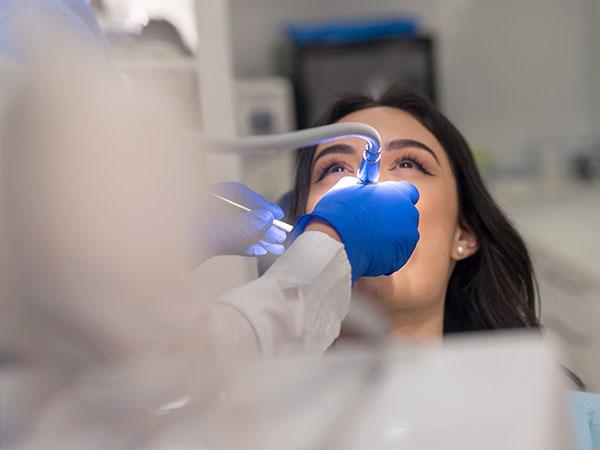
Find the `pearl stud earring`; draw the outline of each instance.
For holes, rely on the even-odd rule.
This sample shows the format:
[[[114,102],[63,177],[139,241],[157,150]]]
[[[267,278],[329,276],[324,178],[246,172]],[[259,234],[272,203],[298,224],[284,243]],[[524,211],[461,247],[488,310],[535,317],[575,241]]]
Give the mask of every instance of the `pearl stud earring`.
[[[461,256],[465,254],[465,248],[462,246],[458,246],[456,250],[458,255],[460,255]]]

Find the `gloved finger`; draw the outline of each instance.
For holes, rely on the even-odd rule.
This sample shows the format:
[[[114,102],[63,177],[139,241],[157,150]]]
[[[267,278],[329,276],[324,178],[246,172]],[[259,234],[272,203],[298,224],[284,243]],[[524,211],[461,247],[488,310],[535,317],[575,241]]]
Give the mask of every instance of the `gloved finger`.
[[[352,186],[356,186],[359,182],[358,178],[357,178],[353,176],[346,176],[337,181],[337,183],[329,190],[331,191],[348,187]]]
[[[258,244],[254,244],[245,249],[245,253],[246,255],[251,256],[263,256],[267,254],[267,250],[262,246]]]
[[[271,226],[266,232],[262,239],[263,240],[275,244],[280,244],[284,242],[287,238],[287,233],[280,229],[275,226]]]
[[[386,181],[379,184],[385,186],[391,186],[401,195],[408,197],[413,204],[413,205],[417,203],[419,199],[420,195],[418,189],[411,183],[404,181]]]
[[[272,225],[273,219],[273,215],[267,210],[260,209],[248,212],[243,211],[230,216],[217,218],[206,223],[202,231],[205,246],[211,255],[238,254],[242,256],[248,247],[258,243]]]
[[[417,203],[420,197],[420,195],[418,189],[412,183],[406,182],[401,182],[402,186],[402,190],[407,193],[406,194],[414,205],[415,204]]]
[[[272,226],[274,218],[272,214],[269,210],[261,209],[256,209],[246,213],[249,228],[247,238],[253,241],[257,241],[263,238],[263,237]]]
[[[271,202],[259,194],[253,191],[243,184],[238,182],[225,182],[221,183],[215,183],[208,186],[209,190],[219,195],[229,199],[250,209],[264,209],[270,211],[274,218],[279,219],[284,218],[284,213],[280,207],[276,204]]]
[[[270,253],[278,256],[284,253],[285,249],[284,245],[269,243],[271,242],[261,241],[259,243],[266,251]]]

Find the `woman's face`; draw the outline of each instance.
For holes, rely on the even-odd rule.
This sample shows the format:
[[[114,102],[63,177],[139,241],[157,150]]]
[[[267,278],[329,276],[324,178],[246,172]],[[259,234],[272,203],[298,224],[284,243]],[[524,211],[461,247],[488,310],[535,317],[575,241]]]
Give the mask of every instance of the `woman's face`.
[[[407,181],[415,185],[421,194],[417,206],[420,213],[419,225],[420,239],[412,256],[404,267],[390,276],[360,278],[356,285],[357,289],[382,303],[390,311],[443,308],[447,284],[456,259],[467,255],[457,255],[457,248],[466,236],[458,224],[458,205],[455,179],[446,153],[437,139],[410,114],[392,107],[375,107],[351,113],[338,122],[361,122],[371,125],[379,131],[383,141],[380,175],[380,181],[395,180]],[[344,138],[318,146],[316,150],[312,168],[309,194],[307,204],[307,212],[311,211],[322,196],[342,177],[356,174],[365,145],[363,140],[356,138]]]

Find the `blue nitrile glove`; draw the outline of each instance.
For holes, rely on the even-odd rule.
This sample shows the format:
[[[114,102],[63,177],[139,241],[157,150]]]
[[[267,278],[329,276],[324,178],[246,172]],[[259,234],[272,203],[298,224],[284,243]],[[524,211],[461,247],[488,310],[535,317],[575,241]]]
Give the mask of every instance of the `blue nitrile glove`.
[[[236,208],[218,199],[209,198],[210,216],[204,227],[205,248],[208,257],[222,255],[262,256],[269,252],[279,256],[284,250],[283,242],[287,239],[286,233],[272,225],[273,220],[283,218],[284,214],[280,207],[251,190],[242,183],[234,182],[225,182],[208,185],[208,190],[218,195],[226,198],[251,209],[247,212]]]
[[[363,276],[373,276],[388,275],[398,270],[407,262],[415,248],[419,238],[418,225],[419,213],[415,206],[420,194],[412,184],[405,182],[389,181],[367,185],[359,184],[356,177],[344,177],[333,186],[317,204],[312,212],[300,218],[294,228],[293,237],[303,232],[310,221],[318,218],[333,227],[340,237],[345,247],[352,269],[352,282]]]

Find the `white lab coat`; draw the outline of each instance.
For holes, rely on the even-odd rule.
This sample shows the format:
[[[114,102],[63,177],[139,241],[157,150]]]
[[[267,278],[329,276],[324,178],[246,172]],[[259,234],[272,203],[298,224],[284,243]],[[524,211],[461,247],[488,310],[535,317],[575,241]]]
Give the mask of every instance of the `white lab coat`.
[[[228,330],[231,339],[240,352],[273,357],[308,351],[319,353],[325,351],[339,334],[341,322],[348,312],[351,292],[351,269],[343,245],[321,232],[307,232],[299,237],[263,276],[252,282],[226,293],[215,299],[212,305],[213,311],[222,323],[222,331]]]

